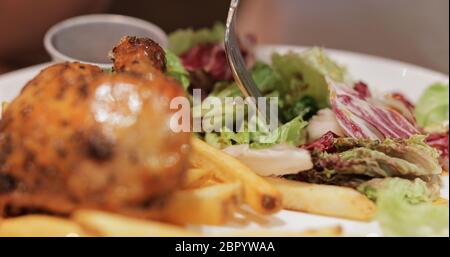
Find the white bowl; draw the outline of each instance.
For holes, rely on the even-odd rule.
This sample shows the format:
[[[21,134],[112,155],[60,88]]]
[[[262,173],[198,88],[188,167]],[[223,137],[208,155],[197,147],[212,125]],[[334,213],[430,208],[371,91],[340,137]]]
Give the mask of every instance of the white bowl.
[[[163,48],[166,47],[168,42],[167,35],[161,28],[149,22],[128,16],[105,14],[90,15],[80,16],[68,19],[57,24],[50,28],[46,34],[44,40],[44,44],[47,51],[55,62],[74,61],[97,65],[103,68],[109,68],[112,64],[108,57],[108,53],[118,42],[124,36],[128,36],[148,37],[160,44]]]

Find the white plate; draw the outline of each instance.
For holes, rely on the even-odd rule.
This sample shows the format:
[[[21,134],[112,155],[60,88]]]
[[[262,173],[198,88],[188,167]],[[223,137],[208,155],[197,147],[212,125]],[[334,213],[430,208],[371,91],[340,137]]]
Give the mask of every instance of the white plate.
[[[354,79],[366,81],[371,87],[379,91],[398,91],[407,95],[411,100],[416,101],[427,86],[435,82],[443,82],[448,83],[448,75],[443,74],[409,64],[367,55],[335,50],[327,50],[333,59],[347,67]],[[380,236],[381,232],[376,222],[359,222],[289,211],[282,211],[270,219],[270,223],[264,225],[264,228],[294,230],[340,224],[347,235],[366,236]],[[44,67],[49,64],[43,64],[0,76],[0,101],[10,100],[18,94],[27,81],[33,77]],[[305,49],[304,47],[288,46],[262,46],[257,48],[257,58],[268,62],[272,52],[301,51]],[[236,226],[230,225],[225,227],[217,227],[205,226],[197,228],[207,232],[216,233],[225,230],[236,229]],[[448,199],[449,192],[448,185],[448,177],[443,178],[442,196]],[[256,229],[262,226],[255,224],[249,224],[246,228]]]

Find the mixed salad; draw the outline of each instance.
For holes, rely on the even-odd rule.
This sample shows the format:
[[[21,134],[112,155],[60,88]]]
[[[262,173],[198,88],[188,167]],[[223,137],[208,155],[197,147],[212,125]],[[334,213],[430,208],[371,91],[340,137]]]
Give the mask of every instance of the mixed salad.
[[[312,48],[301,53],[273,54],[270,65],[254,59],[252,51],[255,41],[251,36],[240,40],[242,52],[254,80],[265,97],[278,97],[279,117],[283,124],[273,132],[264,131],[249,132],[224,125],[221,132],[197,133],[204,141],[239,158],[262,176],[281,176],[287,179],[323,184],[337,185],[355,188],[377,203],[378,209],[378,220],[386,235],[448,235],[449,223],[449,206],[433,204],[440,198],[441,175],[449,170],[449,125],[449,84],[437,83],[430,86],[415,105],[400,93],[381,94],[373,91],[363,82],[353,80],[345,67],[335,63],[321,48]],[[195,89],[202,89],[202,103],[207,103],[211,97],[232,97],[242,95],[233,79],[227,62],[223,44],[224,28],[220,23],[211,28],[195,31],[190,29],[176,31],[170,37],[170,45],[167,51],[168,72],[182,83],[188,93]],[[235,128],[244,128],[247,124],[235,115]],[[218,124],[224,124],[222,112],[216,118]],[[239,105],[228,111],[235,112]],[[201,104],[192,108],[202,108]]]

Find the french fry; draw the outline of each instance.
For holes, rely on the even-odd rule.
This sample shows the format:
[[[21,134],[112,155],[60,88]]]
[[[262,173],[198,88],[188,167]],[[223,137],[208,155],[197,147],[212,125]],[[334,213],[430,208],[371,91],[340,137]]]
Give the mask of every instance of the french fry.
[[[340,226],[332,226],[330,227],[326,227],[315,229],[310,229],[302,232],[301,235],[298,236],[302,237],[338,237],[342,236],[343,232],[342,227]]]
[[[183,188],[187,189],[192,188],[196,188],[201,187],[207,184],[209,184],[209,181],[214,179],[213,177],[213,173],[209,170],[198,168],[188,169],[187,174],[184,183]]]
[[[374,217],[376,210],[375,204],[362,194],[355,190],[350,188],[336,186],[312,184],[277,178],[266,178],[266,180],[278,189],[283,194],[283,204],[284,208],[299,211],[349,219],[366,221],[370,220]]]
[[[92,231],[101,236],[114,237],[119,237],[123,236],[128,237],[176,237],[199,236],[197,232],[189,231],[181,227],[180,227],[159,222],[137,219],[115,214],[105,212],[88,210],[82,210],[75,212],[72,216],[73,220],[88,231]]]
[[[215,178],[211,178],[205,181],[200,185],[199,184],[198,188],[205,187],[213,186],[219,184],[220,184],[225,182],[219,180]]]
[[[270,222],[268,218],[267,220],[267,216],[264,216],[242,207],[241,205],[239,208],[238,206],[237,213],[239,213],[243,218],[242,223],[245,224],[252,222],[262,225],[264,225]]]
[[[210,236],[233,237],[335,237],[342,236],[342,228],[339,226],[330,226],[332,227],[327,227],[315,229],[311,229],[303,231],[287,230],[270,230],[266,229],[256,230],[244,230],[228,232],[217,234],[207,235]]]
[[[449,201],[450,200],[440,197],[432,203],[436,204],[434,205],[446,205],[448,206],[449,205]]]
[[[174,193],[164,209],[163,219],[171,223],[184,224],[200,224],[217,225],[224,224],[232,218],[237,207],[240,204],[242,196],[242,189],[239,183],[235,183],[231,184],[219,184],[198,189],[185,190]]]
[[[239,181],[243,184],[245,202],[257,212],[264,214],[271,214],[277,212],[282,208],[281,201],[281,195],[279,191],[256,174],[248,167],[233,157],[211,146],[197,138],[192,138],[192,146],[191,163],[194,167],[211,170],[218,179],[227,182],[234,182]]]
[[[315,237],[321,237],[342,236],[342,230],[340,226],[334,226],[315,229],[311,229],[303,231],[291,231],[260,229],[262,230],[246,230],[226,232],[216,233],[205,235],[179,227],[163,223],[151,221],[136,219],[116,214],[106,212],[86,210],[79,210],[71,218],[88,231],[92,231],[101,236],[116,237],[116,236],[135,237],[142,237],[154,236],[163,237],[210,236],[233,237],[306,237],[314,236]]]
[[[50,237],[73,236],[89,236],[77,223],[66,219],[43,215],[29,215],[15,218],[11,218],[0,220],[0,237]]]

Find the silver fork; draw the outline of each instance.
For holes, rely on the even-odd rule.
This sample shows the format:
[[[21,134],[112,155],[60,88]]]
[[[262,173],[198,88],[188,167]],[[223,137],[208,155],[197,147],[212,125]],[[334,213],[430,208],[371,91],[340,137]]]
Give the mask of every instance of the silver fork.
[[[239,5],[240,1],[238,0],[232,0],[230,6],[226,25],[225,40],[225,48],[227,55],[228,60],[232,70],[234,78],[244,96],[257,98],[263,96],[253,80],[250,73],[246,69],[245,61],[242,56],[236,34],[235,26],[237,9]]]
[[[237,10],[240,2],[240,0],[231,0],[226,26],[225,37],[225,49],[228,61],[232,71],[233,76],[238,86],[245,97],[249,97],[251,98],[259,113],[265,117],[267,124],[270,124],[270,110],[269,106],[258,106],[258,98],[263,97],[261,92],[253,80],[251,74],[247,71],[244,59],[241,53],[238,41],[235,27]]]

